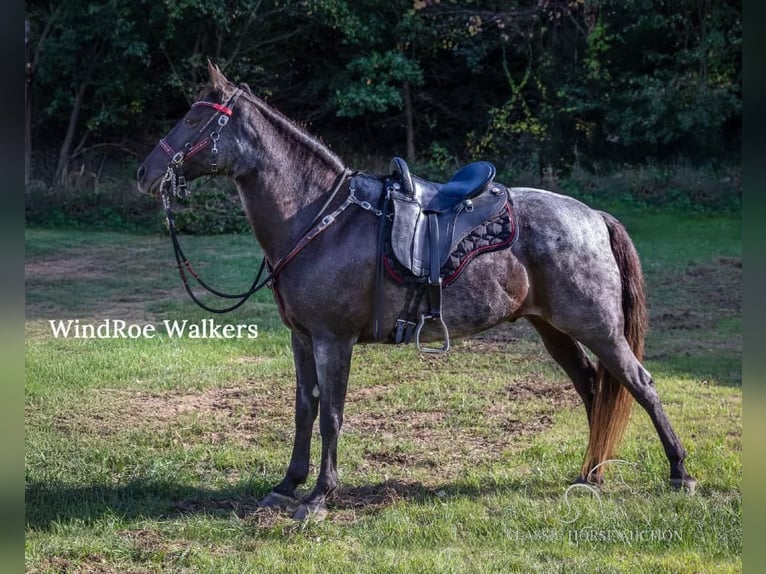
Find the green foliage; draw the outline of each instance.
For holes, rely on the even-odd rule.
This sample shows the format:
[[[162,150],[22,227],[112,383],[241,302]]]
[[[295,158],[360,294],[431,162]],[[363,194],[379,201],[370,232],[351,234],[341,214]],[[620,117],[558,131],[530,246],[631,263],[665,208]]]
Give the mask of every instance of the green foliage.
[[[366,112],[384,112],[391,107],[401,108],[402,102],[400,87],[404,82],[416,86],[422,84],[422,72],[416,62],[407,59],[403,54],[392,51],[381,53],[374,51],[368,55],[355,58],[348,64],[348,76],[341,79],[341,86],[336,90],[335,99],[338,116],[353,117],[362,115]]]
[[[211,184],[194,191],[184,200],[179,201],[179,209],[175,210],[175,220],[177,230],[182,233],[205,235],[237,233],[250,233],[250,228],[244,213],[241,203],[237,194],[225,186]]]
[[[151,6],[156,3],[114,0],[104,3],[80,2],[60,2],[52,6],[49,14],[33,4],[29,7],[30,15],[41,18],[40,27],[46,20],[53,19],[54,25],[40,53],[40,60],[33,93],[38,109],[54,124],[64,125],[72,108],[73,95],[81,85],[86,87],[87,95],[82,113],[82,124],[88,136],[98,139],[119,130],[125,130],[135,118],[135,107],[130,105],[137,97],[144,101],[149,95],[143,73],[151,64],[151,55],[149,34],[155,31],[152,20],[157,17],[158,11]]]
[[[105,157],[100,146],[114,143],[142,157],[185,110],[206,81],[205,61],[211,57],[235,81],[245,81],[287,115],[305,122],[334,147],[374,156],[404,155],[406,112],[412,111],[417,155],[428,165],[431,142],[438,142],[458,164],[477,158],[491,159],[505,171],[533,170],[564,175],[576,166],[603,173],[629,165],[666,165],[683,159],[699,165],[738,163],[741,144],[741,4],[740,0],[656,2],[641,0],[582,0],[563,2],[393,0],[257,0],[156,2],[119,0],[97,3],[81,0],[49,2],[33,0],[25,5],[31,25],[31,55],[40,46],[38,69],[31,85],[33,155],[59,151],[70,121],[75,123],[70,154],[95,173]],[[72,112],[78,89],[85,89],[78,118]],[[34,161],[32,177],[52,183],[50,174],[37,171]],[[404,87],[410,87],[411,110],[405,106]]]
[[[28,225],[61,228],[100,230],[153,231],[158,229],[162,221],[157,200],[135,193],[124,193],[124,186],[123,182],[109,181],[101,184],[96,188],[85,188],[70,190],[65,193],[55,190],[40,181],[34,181],[29,187],[25,195],[25,220]]]
[[[634,166],[626,166],[620,171],[607,174],[594,174],[577,167],[566,177],[544,183],[547,187],[560,191],[607,210],[617,205],[637,209],[673,211],[679,213],[725,213],[736,214],[741,210],[742,192],[741,172],[738,168],[720,169],[711,165],[693,166],[683,163],[670,165],[653,164]]]
[[[558,89],[564,105],[564,115],[580,123],[579,152],[591,161],[617,160],[630,162],[682,157],[697,161],[715,157],[737,160],[741,127],[741,26],[739,2],[704,3],[690,0],[658,5],[640,1],[605,0],[591,3],[598,16],[588,31],[585,64],[587,74],[573,77]]]

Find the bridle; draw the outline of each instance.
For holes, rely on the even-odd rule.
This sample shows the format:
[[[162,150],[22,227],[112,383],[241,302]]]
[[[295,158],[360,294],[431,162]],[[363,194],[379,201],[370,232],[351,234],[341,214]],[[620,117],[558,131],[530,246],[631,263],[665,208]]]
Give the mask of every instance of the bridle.
[[[192,109],[198,107],[209,107],[216,110],[196,132],[196,138],[185,143],[182,150],[177,151],[172,148],[164,138],[160,139],[159,146],[171,158],[166,173],[161,183],[161,189],[163,193],[163,203],[165,198],[166,183],[170,184],[170,192],[177,197],[186,197],[187,193],[186,182],[182,169],[185,160],[200,152],[212,142],[212,146],[210,151],[212,155],[210,171],[213,176],[217,175],[219,167],[216,158],[219,151],[217,145],[222,130],[228,123],[233,113],[233,106],[243,92],[238,87],[225,105],[201,100],[192,104]],[[214,120],[217,120],[213,131],[207,136],[203,136],[207,129]]]
[[[208,147],[212,143],[210,151],[212,155],[210,170],[213,177],[217,174],[219,168],[216,157],[219,151],[217,145],[222,130],[228,123],[233,113],[233,107],[242,92],[238,87],[226,104],[221,104],[202,100],[194,103],[192,107],[210,107],[215,111],[195,133],[196,137],[186,142],[181,150],[175,151],[164,138],[159,141],[159,146],[170,158],[166,172],[160,184],[160,193],[165,213],[165,218],[173,246],[174,254],[181,279],[187,292],[193,301],[202,308],[212,313],[224,313],[232,311],[244,304],[253,294],[264,287],[271,278],[260,281],[267,261],[264,257],[254,280],[248,290],[241,293],[232,294],[222,292],[206,284],[199,276],[184,253],[178,240],[171,204],[173,197],[183,198],[188,196],[186,179],[183,173],[184,161]],[[201,301],[194,293],[189,283],[187,272],[195,279],[200,286],[210,293],[224,299],[239,299],[235,304],[222,308],[213,308]],[[213,131],[205,137],[205,132],[215,120]]]
[[[264,287],[275,288],[276,277],[286,265],[315,238],[327,229],[348,206],[354,203],[379,217],[383,214],[366,201],[361,201],[354,195],[355,187],[352,178],[349,184],[349,196],[341,205],[330,214],[323,216],[337,195],[346,180],[355,174],[350,170],[344,169],[336,178],[329,198],[290,251],[272,266],[264,255],[256,276],[247,291],[235,294],[224,293],[209,286],[200,278],[183,251],[178,240],[171,204],[173,197],[183,198],[188,195],[186,180],[183,174],[183,167],[185,160],[200,152],[212,143],[211,151],[212,157],[210,169],[213,177],[218,173],[218,165],[216,159],[218,152],[217,142],[223,129],[228,123],[233,113],[234,104],[243,92],[238,87],[226,104],[203,101],[193,103],[191,108],[203,106],[216,110],[196,133],[196,140],[185,142],[183,150],[175,151],[163,137],[158,144],[171,158],[160,184],[160,193],[165,213],[165,218],[171,239],[179,273],[186,291],[194,302],[207,311],[214,313],[224,313],[235,310],[242,305],[255,293]],[[200,286],[210,293],[221,298],[239,300],[231,305],[223,308],[213,308],[201,301],[191,289],[187,272],[195,279]],[[204,136],[205,131],[215,120],[214,129],[208,136]],[[268,265],[269,275],[261,281],[262,274]]]

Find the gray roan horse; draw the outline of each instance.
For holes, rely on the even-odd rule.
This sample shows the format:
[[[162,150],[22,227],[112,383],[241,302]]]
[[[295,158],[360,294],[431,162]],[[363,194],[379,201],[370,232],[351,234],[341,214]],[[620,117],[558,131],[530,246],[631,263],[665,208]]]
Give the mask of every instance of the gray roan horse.
[[[374,307],[378,225],[375,209],[356,198],[364,198],[374,206],[383,192],[384,177],[348,171],[343,162],[317,140],[252,94],[247,86],[231,84],[215,65],[209,65],[211,86],[143,162],[137,172],[139,191],[156,194],[182,174],[188,181],[203,175],[224,175],[234,180],[250,223],[271,270],[282,320],[290,329],[297,378],[294,447],[284,479],[260,502],[264,506],[285,508],[297,506],[294,518],[325,517],[326,501],[337,486],[337,445],[342,423],[353,345],[374,342]],[[565,196],[529,188],[508,188],[520,232],[512,247],[478,256],[444,292],[444,316],[454,336],[466,336],[524,316],[539,333],[548,351],[570,378],[583,401],[590,426],[590,438],[579,481],[601,482],[604,462],[611,456],[626,426],[634,398],[649,413],[670,464],[670,480],[673,487],[693,491],[696,482],[684,468],[685,451],[660,402],[652,376],[641,364],[647,321],[641,267],[633,245],[623,226],[613,217]],[[296,487],[308,479],[312,428],[318,413],[322,444],[321,465],[314,489],[301,501],[295,500]],[[386,279],[381,296],[383,330],[390,333],[405,302],[405,289]],[[439,341],[442,333],[436,327],[423,330],[423,341]],[[584,350],[585,346],[597,359],[595,365]],[[350,192],[353,179],[356,197]]]

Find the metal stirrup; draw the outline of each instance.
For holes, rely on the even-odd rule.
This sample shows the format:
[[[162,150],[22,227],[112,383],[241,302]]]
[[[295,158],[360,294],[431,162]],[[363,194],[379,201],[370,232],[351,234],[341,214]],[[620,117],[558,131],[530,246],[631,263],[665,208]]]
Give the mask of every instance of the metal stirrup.
[[[432,315],[422,314],[418,325],[415,332],[416,344],[418,351],[425,353],[436,354],[442,354],[448,352],[450,348],[450,341],[447,327],[441,315],[436,316]],[[420,338],[421,331],[427,320],[439,321],[443,337],[443,343],[441,348],[433,347],[426,347],[421,345]]]

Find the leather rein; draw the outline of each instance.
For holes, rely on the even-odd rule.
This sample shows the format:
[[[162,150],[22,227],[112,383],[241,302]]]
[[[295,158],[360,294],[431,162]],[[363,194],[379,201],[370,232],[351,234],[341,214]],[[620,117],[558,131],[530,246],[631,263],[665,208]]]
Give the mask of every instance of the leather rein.
[[[224,313],[232,311],[244,304],[253,294],[265,287],[274,288],[277,276],[288,263],[294,258],[312,241],[334,223],[342,212],[353,203],[379,216],[382,214],[368,202],[359,200],[354,194],[355,188],[353,178],[356,172],[346,169],[337,176],[328,199],[289,252],[272,266],[264,255],[257,273],[249,288],[244,292],[232,294],[222,292],[211,287],[201,279],[182,250],[175,225],[175,220],[171,205],[173,197],[183,198],[188,196],[187,184],[183,172],[184,161],[212,144],[211,152],[213,156],[210,168],[213,177],[218,173],[218,165],[216,159],[218,152],[217,144],[221,131],[227,124],[233,113],[233,105],[242,93],[241,89],[237,89],[229,100],[226,105],[203,101],[194,102],[192,108],[202,106],[213,108],[215,112],[197,132],[196,142],[189,141],[184,144],[183,151],[176,151],[163,139],[158,144],[171,158],[160,185],[160,193],[165,213],[165,220],[171,239],[178,270],[185,289],[193,301],[205,310],[214,313]],[[187,273],[204,289],[211,294],[223,299],[238,300],[231,305],[221,308],[210,307],[199,299],[193,292]],[[323,215],[335,198],[343,185],[349,177],[349,196],[338,208],[328,215]],[[215,127],[209,136],[203,137],[204,131],[216,120]],[[260,280],[267,265],[269,270],[268,277]]]

